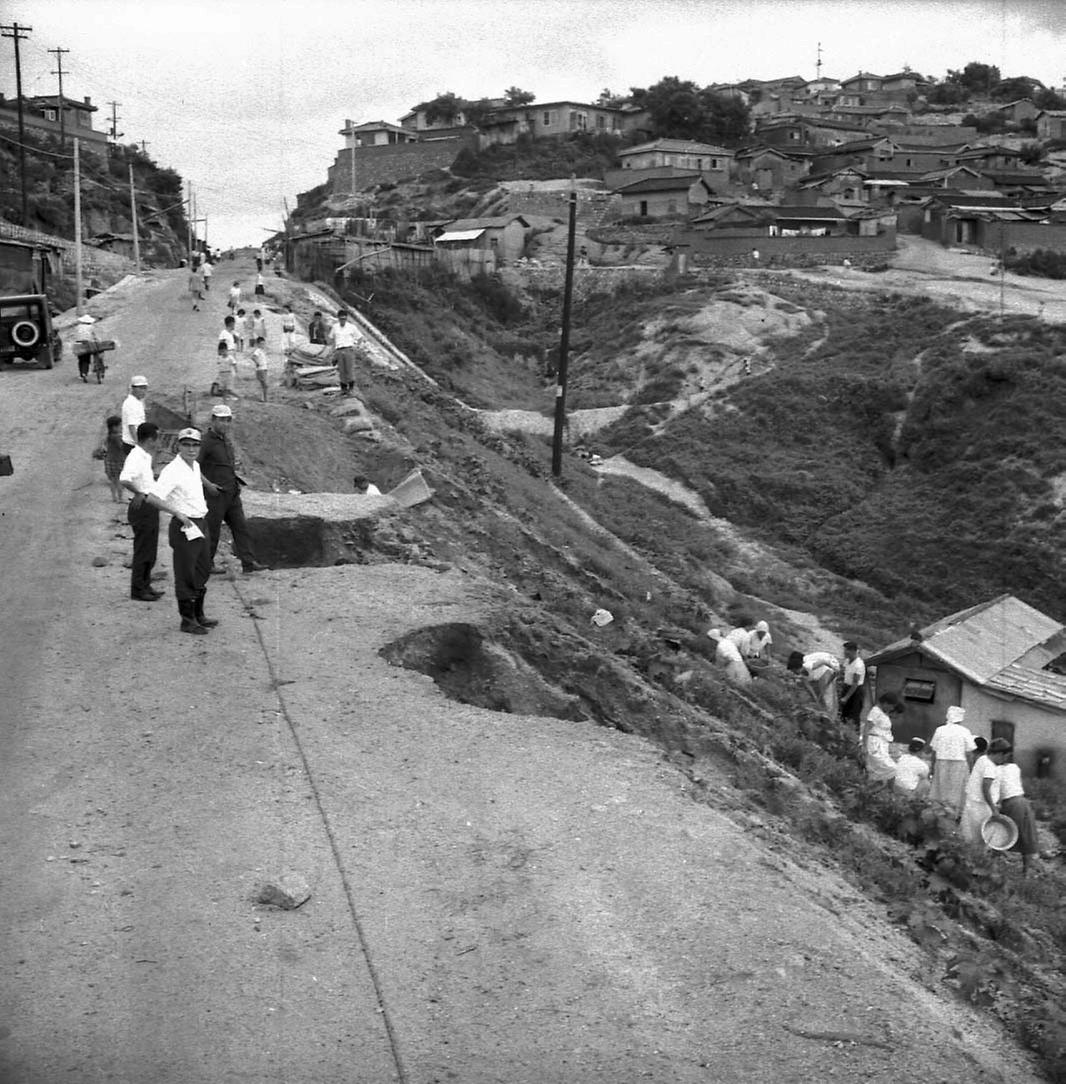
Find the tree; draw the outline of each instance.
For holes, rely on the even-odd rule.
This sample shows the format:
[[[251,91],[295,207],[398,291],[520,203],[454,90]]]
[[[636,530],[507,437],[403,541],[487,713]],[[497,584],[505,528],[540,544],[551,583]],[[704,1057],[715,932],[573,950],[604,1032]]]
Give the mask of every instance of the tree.
[[[1002,80],[992,88],[992,97],[997,100],[1004,101],[1014,101],[1033,96],[1043,87],[1043,83],[1030,77],[1020,76]]]
[[[705,113],[705,120],[702,138],[711,142],[738,143],[745,139],[751,128],[750,108],[741,100],[731,96],[714,93],[705,88],[701,95]]]
[[[475,102],[463,102],[463,110],[466,123],[475,127],[482,127],[485,121],[493,111],[493,107],[489,99],[483,98]]]
[[[682,81],[675,76],[665,77],[655,84],[647,88],[631,88],[631,95],[635,104],[649,112],[652,130],[657,137],[691,139],[699,139],[706,119],[704,106],[699,88],[692,81]]]
[[[536,97],[534,93],[523,90],[514,85],[505,90],[504,95],[506,106],[520,106],[534,102]]]
[[[603,107],[612,108],[619,108],[626,100],[625,96],[614,93],[611,89],[605,87],[600,93],[595,104]]]
[[[996,66],[974,61],[969,63],[959,72],[949,71],[948,76],[949,80],[957,82],[963,86],[972,94],[989,94],[993,86],[1001,82],[1000,69]]]
[[[1066,100],[1051,88],[1042,88],[1033,95],[1034,104],[1038,109],[1049,110],[1057,110],[1066,109]]]
[[[419,108],[424,109],[427,123],[432,124],[438,121],[442,121],[448,124],[454,124],[463,109],[463,102],[451,91],[439,93],[436,98],[422,104]]]

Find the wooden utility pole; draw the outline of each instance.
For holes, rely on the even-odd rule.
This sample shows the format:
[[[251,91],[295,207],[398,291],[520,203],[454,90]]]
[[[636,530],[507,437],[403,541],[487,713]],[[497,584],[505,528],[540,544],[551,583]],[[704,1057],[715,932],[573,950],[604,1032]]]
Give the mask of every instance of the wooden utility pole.
[[[137,207],[136,208],[133,167],[131,162],[128,167],[129,171],[129,179],[134,258],[137,272],[141,272],[141,265],[138,224]]]
[[[557,373],[552,460],[552,474],[557,477],[561,476],[563,439],[565,424],[565,402],[568,360],[576,225],[577,191],[572,179],[569,201],[568,239],[564,289],[559,363]]]
[[[147,158],[147,146],[151,145],[142,139],[140,142],[142,153]]]
[[[117,145],[117,139],[125,133],[119,133],[117,129],[117,122],[119,118],[117,114],[117,107],[122,104],[113,100],[108,103],[111,107],[112,119],[110,132],[114,145]]]
[[[82,279],[82,230],[81,215],[79,138],[75,137],[73,141],[74,191],[75,260],[76,310],[78,316],[82,315],[84,293]]]
[[[19,42],[26,37],[33,28],[15,22],[9,25],[0,25],[0,36],[13,39],[15,55],[17,105],[19,141],[19,152],[21,187],[22,225],[29,226],[27,192],[24,113]]]
[[[65,107],[63,89],[63,68],[62,55],[71,51],[64,48],[57,47],[46,51],[57,55],[57,69],[50,73],[58,76],[58,109],[60,125],[60,139],[61,147],[65,147]]]
[[[194,213],[192,202],[192,190],[191,181],[187,181],[187,191],[188,197],[186,203],[187,227],[187,247],[190,269],[193,265],[193,229],[192,225]]]

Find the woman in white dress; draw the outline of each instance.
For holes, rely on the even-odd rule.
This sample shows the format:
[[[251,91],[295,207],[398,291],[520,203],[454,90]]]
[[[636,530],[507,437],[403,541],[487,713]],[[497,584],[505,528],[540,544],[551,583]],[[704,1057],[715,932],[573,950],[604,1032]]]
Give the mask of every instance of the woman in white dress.
[[[893,718],[901,716],[904,711],[904,705],[897,693],[885,691],[878,696],[877,704],[870,709],[863,724],[860,736],[860,745],[863,751],[866,770],[871,781],[887,783],[895,779],[897,762],[891,757],[890,747],[893,740],[892,725]]]

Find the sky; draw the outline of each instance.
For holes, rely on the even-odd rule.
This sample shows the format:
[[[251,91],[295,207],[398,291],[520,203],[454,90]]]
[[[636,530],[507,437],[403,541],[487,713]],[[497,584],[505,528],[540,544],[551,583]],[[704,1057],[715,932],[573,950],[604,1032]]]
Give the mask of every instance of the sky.
[[[843,79],[861,70],[884,74],[907,67],[937,78],[974,60],[997,65],[1003,76],[1028,75],[1059,89],[1066,81],[1066,2],[1060,0],[157,0],[0,0],[0,22],[33,27],[21,46],[24,94],[57,94],[55,47],[63,48],[64,95],[98,105],[94,128],[108,129],[114,100],[124,143],[145,141],[148,155],[192,183],[212,247],[257,244],[280,227],[297,194],[323,183],[344,138],[338,134],[346,119],[395,121],[412,106],[447,90],[470,99],[499,96],[511,85],[533,92],[539,100],[593,101],[605,87],[619,93],[673,75],[699,84],[795,75],[813,79],[821,45],[822,74]],[[0,92],[15,97],[14,44],[0,38]]]

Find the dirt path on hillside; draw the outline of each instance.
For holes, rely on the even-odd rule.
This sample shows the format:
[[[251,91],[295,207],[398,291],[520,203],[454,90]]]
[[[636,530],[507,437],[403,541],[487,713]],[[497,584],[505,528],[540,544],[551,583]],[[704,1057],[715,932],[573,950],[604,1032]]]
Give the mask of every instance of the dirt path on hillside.
[[[386,664],[377,651],[405,631],[447,622],[484,623],[510,596],[473,577],[398,564],[295,569],[211,581],[207,606],[223,623],[205,639],[179,635],[172,594],[156,605],[128,601],[127,537],[90,450],[132,372],[146,372],[156,392],[203,386],[212,373],[221,297],[192,314],[179,272],[162,273],[94,303],[104,333],[123,342],[103,387],[78,383],[69,357],[53,372],[0,372],[0,438],[17,471],[0,482],[0,606],[7,617],[0,661],[4,754],[0,761],[0,862],[6,873],[0,934],[0,1078],[21,1084],[88,1082],[187,1084],[282,1080],[303,1084],[599,1082],[971,1081],[1029,1084],[1028,1061],[989,1021],[931,993],[919,980],[926,961],[874,906],[822,868],[803,869],[762,845],[757,822],[737,823],[688,796],[685,778],[644,740],[561,720],[504,715],[451,702],[427,677]],[[252,902],[257,884],[288,868],[307,878],[314,895],[299,911],[276,911]],[[223,264],[216,278],[252,276],[251,268]],[[290,406],[266,404],[283,430]]]
[[[992,259],[945,248],[925,239],[900,236],[899,249],[887,271],[871,273],[852,268],[830,266],[807,270],[776,270],[771,273],[863,291],[885,291],[930,296],[939,302],[969,312],[999,313],[1001,305],[1005,312],[1038,317],[1053,322],[1066,322],[1066,282],[1017,275],[1009,272],[1002,276],[990,274]],[[751,272],[761,284],[766,284],[766,272]]]

